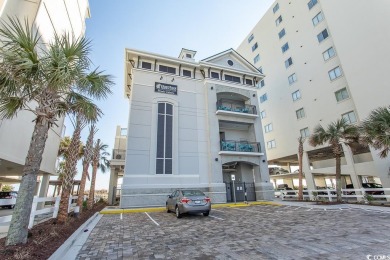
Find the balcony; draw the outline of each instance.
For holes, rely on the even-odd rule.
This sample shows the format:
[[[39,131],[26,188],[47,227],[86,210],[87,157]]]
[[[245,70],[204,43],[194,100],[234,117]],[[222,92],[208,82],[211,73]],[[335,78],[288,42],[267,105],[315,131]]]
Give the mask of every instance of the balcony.
[[[126,150],[117,149],[113,149],[112,158],[114,160],[125,160],[126,154]]]
[[[263,155],[263,153],[261,153],[261,148],[260,143],[256,142],[238,141],[229,140],[225,140],[220,142],[220,150],[219,154],[222,155],[239,155],[256,156]]]
[[[256,106],[252,105],[249,105],[243,102],[237,101],[235,100],[221,99],[216,103],[216,107],[217,109],[216,114],[227,115],[231,115],[250,118],[254,118],[258,117],[257,112]]]

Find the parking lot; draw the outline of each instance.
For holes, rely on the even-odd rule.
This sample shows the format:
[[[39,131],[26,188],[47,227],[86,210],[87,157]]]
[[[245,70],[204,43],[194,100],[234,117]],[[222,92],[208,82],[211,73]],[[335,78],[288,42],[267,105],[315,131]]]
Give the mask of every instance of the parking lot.
[[[78,259],[367,259],[367,255],[390,255],[390,213],[385,211],[334,207],[324,208],[262,205],[258,206],[223,208],[213,209],[208,218],[201,215],[191,215],[178,219],[171,213],[159,212],[104,215],[94,229],[78,255]]]

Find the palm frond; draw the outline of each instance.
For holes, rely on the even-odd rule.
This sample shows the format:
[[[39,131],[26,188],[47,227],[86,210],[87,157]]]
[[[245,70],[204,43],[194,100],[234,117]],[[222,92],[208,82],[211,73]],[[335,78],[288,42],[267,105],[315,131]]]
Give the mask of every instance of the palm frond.
[[[25,104],[25,100],[23,98],[15,97],[2,97],[0,100],[0,118],[11,119],[17,115],[18,111],[19,111],[24,108]]]
[[[86,76],[81,78],[77,84],[77,88],[80,92],[99,100],[100,99],[106,99],[108,95],[112,93],[111,89],[110,89],[113,84],[113,82],[110,75],[107,75],[103,74],[103,71],[98,71],[96,68],[95,70],[91,72],[87,75]]]
[[[96,104],[93,103],[93,101],[85,96],[75,92],[70,92],[67,98],[67,101],[69,105],[69,109],[70,113],[75,115],[77,114],[81,114],[86,121],[86,122],[91,123],[96,122],[103,114]]]

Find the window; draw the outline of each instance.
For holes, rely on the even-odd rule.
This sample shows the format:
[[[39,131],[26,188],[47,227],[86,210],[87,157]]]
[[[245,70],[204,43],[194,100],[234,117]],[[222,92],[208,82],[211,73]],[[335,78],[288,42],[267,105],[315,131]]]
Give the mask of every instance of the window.
[[[192,55],[190,54],[186,54],[187,59],[188,58],[192,58]]]
[[[319,12],[312,20],[314,26],[315,26],[319,23],[324,19],[322,12]]]
[[[257,54],[254,59],[254,63],[257,63],[260,59],[260,55],[258,54]]]
[[[266,101],[267,99],[267,94],[266,93],[261,96],[260,97],[260,103],[262,103]]]
[[[300,91],[298,90],[292,93],[292,97],[293,101],[299,100],[301,97]]]
[[[226,81],[230,81],[240,83],[241,81],[239,77],[229,75],[225,75],[225,79]]]
[[[152,64],[148,62],[142,62],[142,68],[145,69],[149,69],[150,71]]]
[[[288,42],[286,43],[281,47],[282,51],[282,53],[286,52],[289,48],[289,46]]]
[[[165,72],[173,74],[176,74],[176,68],[171,67],[162,65],[159,65],[159,71],[161,72]]]
[[[191,77],[192,74],[191,71],[183,69],[183,76],[190,77]]]
[[[252,52],[254,52],[258,47],[258,43],[256,42],[252,47]]]
[[[323,53],[323,57],[325,61],[326,61],[335,56],[335,54],[336,56],[335,51],[333,47],[331,47],[324,52]]]
[[[293,63],[291,56],[290,58],[288,58],[285,62],[285,66],[286,68],[290,67]]]
[[[247,85],[253,85],[253,81],[250,79],[246,79],[245,82]]]
[[[279,16],[276,20],[275,22],[277,26],[282,22],[282,16]]]
[[[251,34],[248,39],[248,43],[249,43],[254,39],[254,35],[252,34]]]
[[[173,105],[168,103],[158,103],[158,111],[157,134],[157,144],[156,167],[156,174],[172,174],[172,165],[173,131]]]
[[[277,3],[273,8],[273,13],[276,13],[279,9],[279,4]]]
[[[284,28],[277,34],[279,35],[279,39],[282,39],[280,38],[284,37],[285,33],[285,29]]]
[[[288,77],[289,85],[291,85],[297,81],[297,77],[295,73],[293,74]]]
[[[307,127],[305,128],[300,130],[300,133],[301,137],[308,137],[310,135],[309,130]]]
[[[273,127],[271,122],[270,124],[268,124],[265,126],[264,127],[265,133],[267,133],[273,130]]]
[[[260,113],[261,119],[265,118],[266,116],[266,111],[264,110],[263,109]]]
[[[342,115],[342,119],[344,119],[346,123],[351,124],[355,123],[356,122],[357,122],[356,116],[354,112],[355,111],[351,111]]]
[[[296,115],[297,119],[299,119],[305,117],[305,113],[303,108],[301,108],[296,111]]]
[[[309,10],[313,8],[311,7],[313,7],[317,4],[317,0],[311,0],[308,2],[308,6]]]
[[[327,29],[324,29],[322,32],[317,35],[317,36],[319,43],[320,43],[327,38],[328,38],[329,34],[328,35]]]
[[[261,67],[259,67],[258,70],[260,73],[263,73],[263,68]]]
[[[348,92],[346,88],[342,88],[344,89],[341,89],[335,92],[335,94],[337,102],[340,102],[341,101],[349,98],[349,96]]]
[[[264,87],[265,86],[265,82],[264,79],[262,80],[257,83],[257,87],[260,88]]]
[[[339,66],[337,67],[333,69],[328,72],[330,80],[334,80],[342,76],[341,70]]]
[[[267,148],[270,149],[275,148],[276,147],[276,143],[275,140],[270,140],[272,141],[268,141],[267,144]]]
[[[211,78],[214,78],[219,79],[219,73],[215,72],[211,72]]]

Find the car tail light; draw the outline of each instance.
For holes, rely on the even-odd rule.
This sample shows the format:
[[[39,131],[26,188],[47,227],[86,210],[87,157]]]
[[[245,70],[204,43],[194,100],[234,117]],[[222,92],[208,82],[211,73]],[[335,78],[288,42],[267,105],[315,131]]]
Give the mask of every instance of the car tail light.
[[[211,199],[208,197],[207,197],[203,200],[206,202],[211,202]]]
[[[188,198],[185,197],[181,198],[180,202],[183,203],[189,203],[187,202],[192,201]]]

